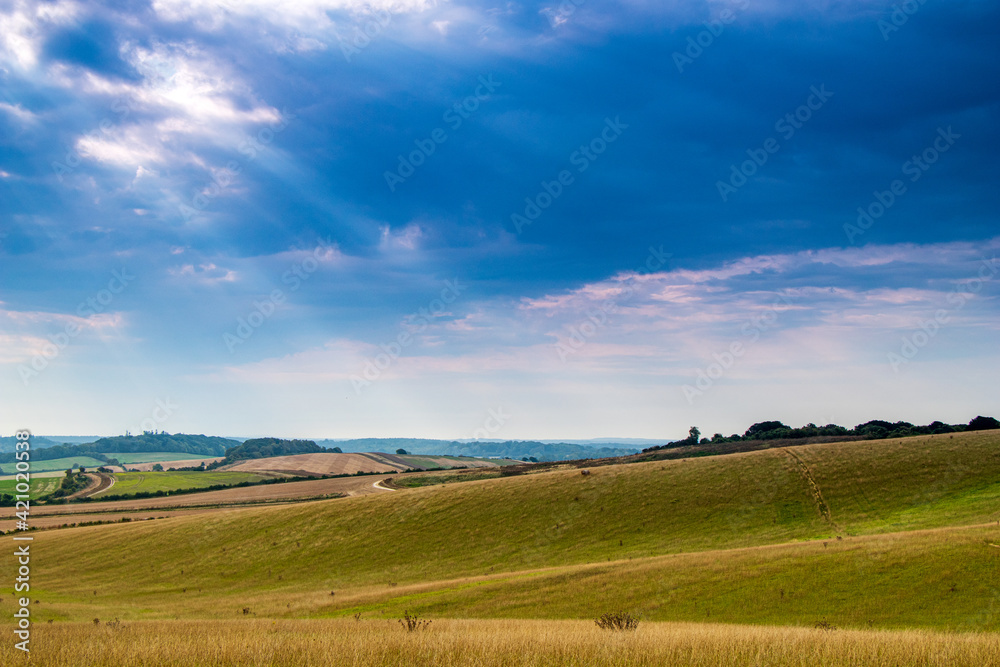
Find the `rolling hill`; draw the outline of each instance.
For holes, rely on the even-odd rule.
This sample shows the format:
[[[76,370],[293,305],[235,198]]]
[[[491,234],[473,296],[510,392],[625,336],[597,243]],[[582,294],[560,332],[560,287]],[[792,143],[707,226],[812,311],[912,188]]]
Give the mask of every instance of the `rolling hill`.
[[[74,457],[90,457],[106,461],[111,453],[132,453],[169,452],[196,455],[189,458],[224,456],[227,449],[241,443],[214,436],[159,433],[147,433],[136,436],[118,436],[101,438],[93,442],[82,444],[50,444],[48,440],[32,438],[32,462]],[[0,463],[14,462],[14,452],[0,453]]]
[[[411,438],[364,438],[345,440],[316,440],[318,444],[331,448],[335,446],[346,452],[393,452],[401,448],[411,454],[480,457],[497,457],[515,459],[533,457],[541,461],[555,461],[620,456],[636,453],[639,449],[629,445],[617,445],[613,443],[594,443],[594,445],[551,441],[455,441]]]
[[[39,600],[54,618],[71,619],[96,612],[128,618],[226,618],[243,605],[269,616],[318,616],[396,612],[405,608],[439,616],[589,618],[598,610],[618,605],[642,611],[650,619],[810,624],[822,618],[851,626],[961,628],[974,622],[976,609],[991,608],[1000,547],[1000,431],[812,445],[715,457],[606,466],[585,475],[575,468],[282,507],[244,510],[123,525],[89,527],[37,534],[36,545],[53,565],[38,573]],[[127,590],[106,586],[105,562],[115,562],[115,577],[134,582]],[[1000,616],[994,614],[973,623],[982,629],[998,629]]]

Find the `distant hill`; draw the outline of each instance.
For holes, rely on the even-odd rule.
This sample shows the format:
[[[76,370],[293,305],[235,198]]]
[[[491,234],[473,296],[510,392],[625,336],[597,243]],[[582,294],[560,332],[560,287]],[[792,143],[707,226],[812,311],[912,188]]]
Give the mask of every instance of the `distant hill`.
[[[102,454],[114,453],[174,452],[194,454],[208,457],[225,455],[227,449],[240,444],[238,442],[214,436],[159,433],[148,433],[140,435],[118,436],[101,438],[93,442],[79,445],[56,445],[39,447],[41,438],[32,438],[32,460],[49,460],[79,456],[89,456],[106,461],[107,457]],[[0,463],[14,462],[14,452],[0,454]]]
[[[448,447],[458,443],[446,440],[407,438],[360,438],[344,440],[316,439],[316,443],[329,448],[338,447],[346,453],[384,452],[391,453],[401,448],[412,454],[445,454]]]
[[[553,461],[624,456],[637,453],[638,448],[605,446],[594,447],[562,442],[516,441],[473,441],[467,442],[429,439],[399,438],[366,438],[340,441],[328,440],[316,441],[329,446],[338,446],[345,452],[394,452],[398,449],[404,449],[411,454],[424,454],[521,459],[534,457],[539,461]]]
[[[39,436],[31,436],[31,443],[33,448],[51,447],[62,444],[60,441],[53,440],[47,437]],[[16,436],[10,436],[6,437],[0,437],[0,452],[15,452],[15,445],[17,441]]]
[[[637,448],[591,447],[567,443],[546,443],[534,441],[506,441],[504,442],[482,442],[452,443],[452,447],[445,453],[451,455],[483,457],[500,457],[513,459],[534,458],[540,461],[553,461],[624,456],[636,453]]]
[[[67,435],[45,435],[37,437],[44,437],[46,440],[53,441],[60,444],[83,444],[95,442],[103,437],[108,437],[101,435],[89,435],[85,436]]]

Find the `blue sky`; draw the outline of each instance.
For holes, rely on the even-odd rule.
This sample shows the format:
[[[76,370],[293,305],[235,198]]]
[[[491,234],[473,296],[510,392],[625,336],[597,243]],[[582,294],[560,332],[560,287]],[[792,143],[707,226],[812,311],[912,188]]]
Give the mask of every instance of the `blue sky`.
[[[961,422],[997,411],[1000,166],[1000,9],[993,3],[730,0],[715,2],[489,2],[309,0],[295,3],[158,0],[141,2],[7,2],[0,15],[0,431],[115,434],[151,426],[172,432],[319,437],[387,436],[533,438],[682,437],[691,425],[728,434],[763,419],[852,425],[873,418]]]

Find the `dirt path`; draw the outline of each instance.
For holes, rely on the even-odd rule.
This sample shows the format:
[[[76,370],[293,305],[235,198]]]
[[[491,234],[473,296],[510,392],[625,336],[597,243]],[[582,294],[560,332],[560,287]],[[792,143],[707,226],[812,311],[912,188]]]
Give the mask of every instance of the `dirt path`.
[[[396,489],[391,488],[383,486],[382,483],[383,480],[380,480],[373,483],[372,486],[377,489],[388,491],[395,491]]]
[[[99,472],[95,473],[99,479],[99,484],[97,488],[83,496],[79,497],[88,497],[88,496],[103,492],[113,487],[115,483],[115,479],[113,476],[106,473]]]
[[[102,480],[99,473],[84,473],[84,474],[88,481],[86,487],[67,496],[66,497],[67,500],[73,500],[89,496],[97,491],[102,484]]]
[[[798,455],[786,448],[782,448],[782,451],[792,459],[796,465],[800,473],[806,481],[809,486],[811,495],[819,513],[824,520],[838,532],[843,532],[842,528],[832,519],[832,515],[828,505],[823,497],[821,489],[815,479],[809,467]]]

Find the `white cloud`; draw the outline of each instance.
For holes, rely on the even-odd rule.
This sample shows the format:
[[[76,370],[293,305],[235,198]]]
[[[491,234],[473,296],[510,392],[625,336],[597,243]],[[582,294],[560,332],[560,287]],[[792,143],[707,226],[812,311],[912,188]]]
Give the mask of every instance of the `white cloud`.
[[[422,228],[416,224],[410,224],[398,231],[394,232],[389,225],[385,225],[380,228],[380,248],[383,252],[402,249],[403,250],[411,251],[417,249],[418,245],[424,234]]]
[[[57,344],[60,349],[87,337],[95,337],[100,340],[120,339],[128,323],[122,312],[103,312],[82,316],[68,313],[16,310],[8,308],[5,303],[0,302],[0,363],[23,363],[36,356],[44,356]]]
[[[49,27],[65,25],[74,22],[82,12],[81,4],[74,2],[31,2],[27,0],[17,0],[0,7],[0,63],[24,70],[30,70],[37,65],[44,38],[43,34]]]
[[[347,12],[358,17],[364,17],[375,13],[388,12],[392,14],[401,14],[421,12],[437,6],[437,0],[299,0],[291,2],[275,0],[241,0],[229,2],[220,2],[216,0],[153,0],[153,9],[161,19],[168,21],[194,21],[201,29],[216,30],[238,18],[259,20],[268,25],[298,31],[314,38],[320,34],[330,38],[335,24],[327,12]],[[295,44],[311,49],[316,48],[316,42],[295,35]]]
[[[235,282],[238,278],[238,273],[233,270],[218,266],[210,262],[200,263],[196,266],[192,264],[186,264],[175,267],[168,268],[167,273],[176,278],[211,285],[222,283]]]
[[[250,130],[264,124],[280,126],[283,115],[276,109],[259,101],[249,86],[241,81],[228,66],[189,44],[159,44],[149,48],[127,45],[122,47],[123,55],[145,77],[139,85],[104,78],[90,71],[80,71],[62,66],[54,68],[54,76],[65,87],[81,87],[90,92],[120,98],[112,107],[114,111],[97,129],[77,139],[76,149],[82,156],[103,163],[136,171],[136,176],[155,176],[152,165],[205,165],[198,152],[206,145],[222,146],[235,151]]]
[[[4,102],[0,102],[0,110],[23,122],[33,122],[36,118],[35,114],[29,111],[24,109],[19,105],[13,105]]]
[[[830,363],[866,364],[873,354],[880,359],[897,338],[946,305],[947,289],[932,289],[926,286],[864,286],[868,266],[893,262],[917,266],[913,274],[921,281],[927,263],[955,265],[956,276],[970,273],[961,265],[980,262],[983,246],[958,243],[927,247],[907,245],[865,249],[829,249],[815,252],[746,258],[702,271],[679,270],[642,275],[628,286],[628,273],[564,292],[519,300],[499,299],[456,305],[467,313],[426,323],[397,361],[380,373],[379,381],[398,381],[443,375],[471,378],[494,373],[517,373],[536,378],[562,372],[687,377],[737,340],[749,344],[747,331],[753,332],[753,350],[732,378],[748,378],[760,373],[797,379],[805,367],[821,374]],[[294,375],[315,367],[326,381],[342,380],[361,371],[398,332],[388,332],[379,340],[332,340],[323,348],[252,365],[269,378],[280,367]],[[788,274],[811,264],[830,263],[845,267],[844,285],[788,285]],[[989,299],[981,299],[953,312],[949,325],[956,335],[997,319]],[[759,289],[748,291],[728,282],[766,268],[770,273]]]

